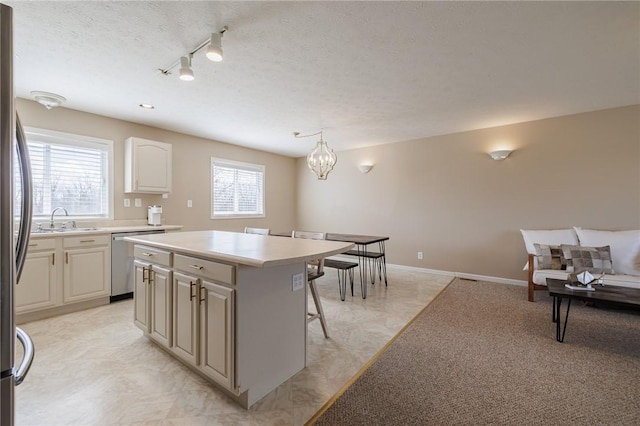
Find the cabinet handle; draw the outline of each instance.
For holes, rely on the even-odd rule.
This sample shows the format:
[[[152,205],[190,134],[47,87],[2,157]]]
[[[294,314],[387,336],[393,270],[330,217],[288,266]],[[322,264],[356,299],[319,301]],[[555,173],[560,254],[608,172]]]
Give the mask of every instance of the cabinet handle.
[[[86,240],[80,240],[80,243],[86,243],[95,242],[95,239],[90,239]]]
[[[153,253],[144,252],[140,254],[147,257],[152,257],[153,255]]]
[[[52,265],[55,265],[55,253],[52,253]]]
[[[205,301],[206,297],[206,288],[204,287],[200,287],[200,297],[199,302],[201,303]],[[203,297],[202,294],[202,290],[205,290],[205,294]]]
[[[197,270],[202,270],[204,267],[203,266],[195,265],[189,265],[189,267]]]
[[[145,276],[145,273],[147,273],[151,270],[146,267],[143,267],[143,280],[142,280],[143,282],[147,281],[148,283],[148,276]]]
[[[197,284],[192,281],[190,281],[190,301],[192,301],[195,296],[193,289],[197,286],[195,285]]]
[[[68,252],[65,252],[65,263],[68,264],[69,264],[69,256]]]
[[[32,243],[27,246],[29,247],[35,247],[39,245],[36,243]]]
[[[150,267],[149,272],[149,284],[152,284],[155,280],[155,271],[152,270],[152,267]]]

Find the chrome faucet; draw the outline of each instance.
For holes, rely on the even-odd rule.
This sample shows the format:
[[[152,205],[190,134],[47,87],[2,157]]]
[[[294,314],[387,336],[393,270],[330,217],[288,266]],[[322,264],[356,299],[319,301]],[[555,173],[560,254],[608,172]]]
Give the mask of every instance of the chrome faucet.
[[[54,208],[51,214],[50,223],[50,229],[52,229],[53,230],[55,226],[54,223],[54,216],[55,212],[59,210],[63,210],[66,216],[70,215],[69,214],[67,210],[63,207],[56,207],[58,208]]]

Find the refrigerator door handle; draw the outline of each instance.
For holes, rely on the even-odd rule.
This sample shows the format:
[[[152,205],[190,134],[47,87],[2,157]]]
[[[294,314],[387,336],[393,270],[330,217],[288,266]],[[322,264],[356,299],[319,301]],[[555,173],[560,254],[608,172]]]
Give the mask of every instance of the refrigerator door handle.
[[[16,386],[22,383],[28,372],[32,364],[34,356],[34,347],[33,342],[29,335],[20,328],[16,326],[16,334],[18,339],[22,345],[24,349],[24,354],[23,359],[15,374],[15,384]]]
[[[22,192],[21,203],[22,205],[20,223],[16,244],[16,283],[19,282],[20,276],[25,262],[29,240],[32,216],[32,175],[27,143],[25,134],[18,115],[16,112],[16,143],[21,171],[21,182]]]

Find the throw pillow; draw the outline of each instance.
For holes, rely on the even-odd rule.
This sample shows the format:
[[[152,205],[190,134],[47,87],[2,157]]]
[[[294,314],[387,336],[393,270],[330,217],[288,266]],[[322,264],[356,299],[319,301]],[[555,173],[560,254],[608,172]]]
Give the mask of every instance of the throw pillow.
[[[617,274],[625,274],[629,275],[640,276],[640,230],[612,231],[585,229],[578,227],[574,227],[580,241],[580,245],[594,247],[604,246],[608,245],[611,249],[612,261],[613,267]]]
[[[548,245],[533,243],[536,250],[538,262],[538,268],[541,269],[562,270],[566,270],[566,262],[564,258],[562,250],[560,246]]]
[[[562,244],[561,247],[566,264],[566,270],[570,273],[580,273],[584,271],[600,274],[604,273],[611,274],[615,273],[612,266],[611,254],[609,246],[599,247],[589,247],[566,245]]]

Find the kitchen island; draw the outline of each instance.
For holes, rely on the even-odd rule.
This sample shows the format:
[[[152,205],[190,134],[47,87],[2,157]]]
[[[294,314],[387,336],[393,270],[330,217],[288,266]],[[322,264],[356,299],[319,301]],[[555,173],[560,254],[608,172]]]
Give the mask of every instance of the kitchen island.
[[[135,245],[135,307],[134,322],[153,341],[199,374],[216,384],[244,407],[248,408],[306,366],[307,312],[307,261],[344,252],[354,247],[352,243],[286,238],[219,231],[195,231],[124,238]]]

